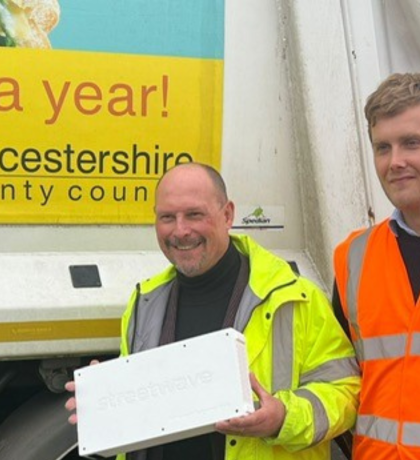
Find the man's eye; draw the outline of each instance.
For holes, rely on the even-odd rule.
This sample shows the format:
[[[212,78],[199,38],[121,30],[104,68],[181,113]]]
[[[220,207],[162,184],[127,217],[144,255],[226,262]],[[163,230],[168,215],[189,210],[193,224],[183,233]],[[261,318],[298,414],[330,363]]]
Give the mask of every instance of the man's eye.
[[[166,223],[171,221],[173,220],[173,216],[169,215],[163,215],[159,216],[159,221]]]
[[[418,148],[420,145],[420,139],[414,138],[412,139],[408,139],[405,143],[405,145],[409,148]]]
[[[201,218],[203,214],[200,212],[192,212],[187,214],[188,218],[193,219],[197,219]]]
[[[390,148],[388,144],[377,144],[375,147],[375,152],[378,154],[382,154],[386,153],[389,149]]]

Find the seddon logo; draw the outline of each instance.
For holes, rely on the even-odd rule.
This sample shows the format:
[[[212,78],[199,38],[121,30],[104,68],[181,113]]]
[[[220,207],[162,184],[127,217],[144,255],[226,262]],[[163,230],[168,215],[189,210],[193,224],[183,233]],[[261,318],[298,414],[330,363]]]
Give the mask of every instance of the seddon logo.
[[[213,374],[209,371],[202,371],[197,373],[176,377],[160,382],[152,382],[132,390],[111,393],[99,399],[97,405],[97,410],[104,411],[121,406],[134,404],[146,401],[152,398],[158,398],[169,395],[174,395],[177,393],[209,384],[213,381]]]
[[[263,207],[259,206],[250,214],[242,218],[242,224],[248,225],[263,224],[269,224],[272,220],[264,215]]]

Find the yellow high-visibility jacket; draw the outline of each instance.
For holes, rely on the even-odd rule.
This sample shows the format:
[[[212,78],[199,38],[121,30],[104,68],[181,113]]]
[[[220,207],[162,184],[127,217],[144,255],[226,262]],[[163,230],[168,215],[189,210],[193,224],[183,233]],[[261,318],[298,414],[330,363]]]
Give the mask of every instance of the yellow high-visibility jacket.
[[[233,327],[245,334],[250,369],[264,388],[283,402],[286,408],[286,417],[277,438],[259,438],[227,436],[225,460],[330,460],[330,440],[353,426],[356,418],[360,385],[359,371],[352,346],[336,320],[329,302],[323,292],[310,281],[294,273],[289,264],[258,245],[252,238],[242,235],[231,235],[232,240],[237,249],[249,258],[250,266],[249,282],[242,297]],[[158,275],[141,283],[141,296],[139,289],[134,290],[122,320],[121,355],[125,355],[158,346],[167,301],[171,285],[176,273],[172,266]],[[145,460],[145,451],[119,455],[116,460]]]

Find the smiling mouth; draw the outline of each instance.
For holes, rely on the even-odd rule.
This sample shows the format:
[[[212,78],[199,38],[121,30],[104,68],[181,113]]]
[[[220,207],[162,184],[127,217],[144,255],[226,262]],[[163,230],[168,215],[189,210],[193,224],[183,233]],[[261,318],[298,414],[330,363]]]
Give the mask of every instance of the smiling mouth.
[[[172,248],[179,251],[188,251],[196,249],[198,247],[204,243],[204,239],[197,239],[193,241],[187,241],[183,242],[177,239],[173,239],[175,240],[168,240],[167,242],[167,246],[168,248]]]
[[[407,181],[413,179],[413,177],[409,176],[405,176],[403,177],[393,178],[388,181],[392,184],[397,184],[401,182]]]
[[[198,243],[190,245],[176,245],[172,246],[174,247],[178,250],[182,251],[186,251],[194,249],[198,247],[201,243],[202,242],[198,242]]]

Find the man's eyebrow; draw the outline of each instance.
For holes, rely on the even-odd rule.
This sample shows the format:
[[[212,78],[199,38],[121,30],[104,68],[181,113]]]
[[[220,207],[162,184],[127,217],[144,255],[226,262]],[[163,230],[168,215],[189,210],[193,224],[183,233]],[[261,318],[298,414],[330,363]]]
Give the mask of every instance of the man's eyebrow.
[[[420,132],[412,132],[414,133],[410,133],[402,135],[399,139],[400,140],[405,141],[403,140],[418,139],[420,138]]]
[[[198,207],[196,206],[194,207],[189,207],[181,210],[177,210],[159,209],[156,207],[154,208],[156,213],[162,214],[163,213],[171,214],[175,214],[179,212],[185,213],[194,212],[203,212],[206,210],[202,207]]]

